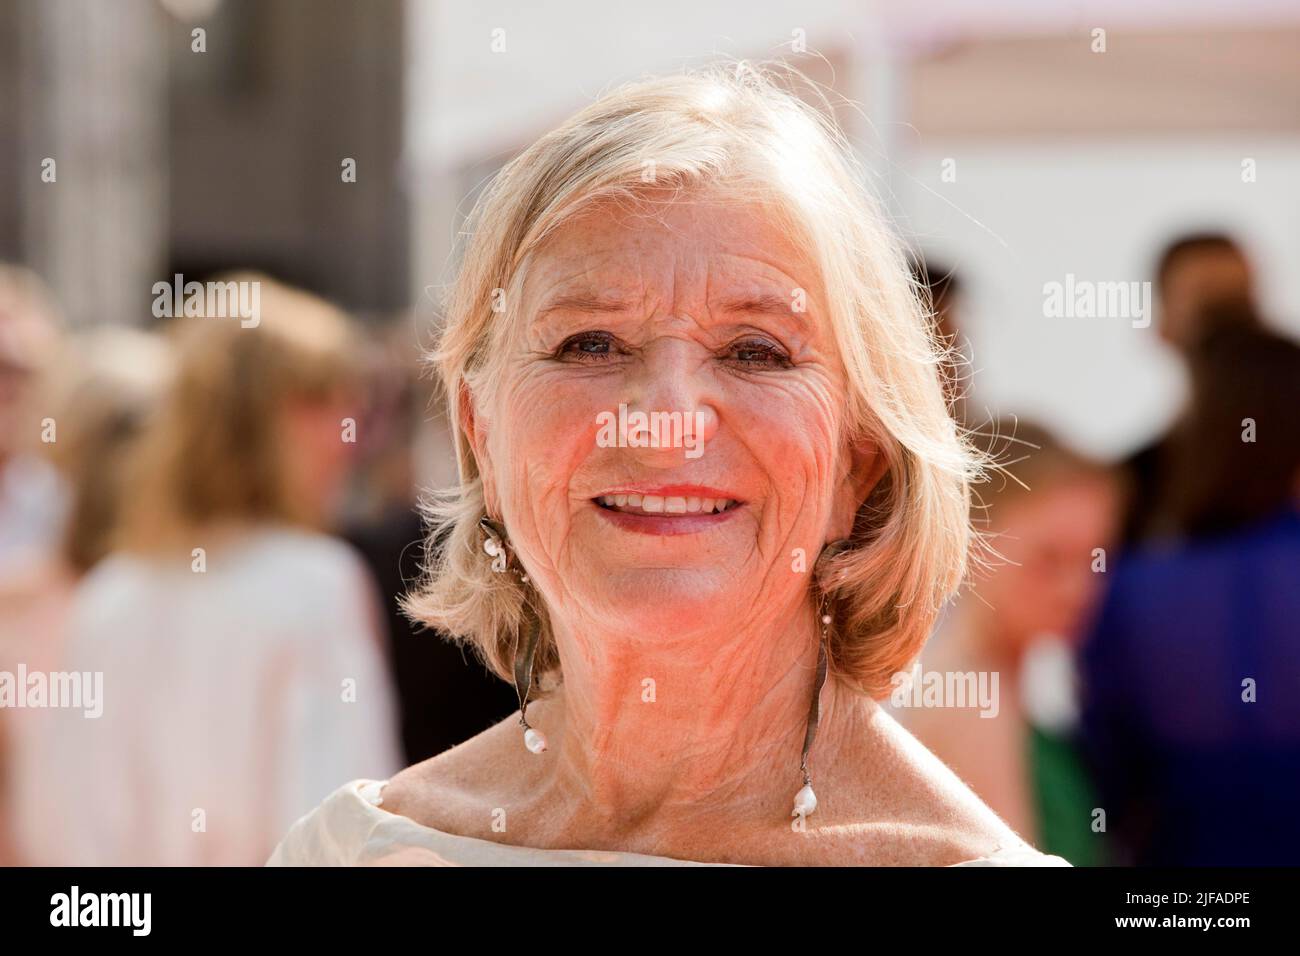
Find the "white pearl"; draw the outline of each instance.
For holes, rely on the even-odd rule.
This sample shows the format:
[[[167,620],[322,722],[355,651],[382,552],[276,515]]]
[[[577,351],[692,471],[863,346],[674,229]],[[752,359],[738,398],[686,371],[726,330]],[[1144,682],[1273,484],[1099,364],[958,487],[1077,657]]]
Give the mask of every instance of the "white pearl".
[[[547,748],[547,742],[544,736],[538,731],[532,728],[528,728],[524,735],[524,740],[526,748],[531,752],[537,754],[544,752]]]
[[[817,806],[817,799],[811,785],[806,785],[796,794],[792,816],[807,816],[814,812]]]

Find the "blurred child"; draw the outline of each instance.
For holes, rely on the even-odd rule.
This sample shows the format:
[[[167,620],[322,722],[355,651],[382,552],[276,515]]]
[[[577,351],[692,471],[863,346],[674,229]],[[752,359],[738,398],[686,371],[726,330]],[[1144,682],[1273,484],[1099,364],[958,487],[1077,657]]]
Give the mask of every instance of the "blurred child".
[[[1111,544],[1121,503],[1117,482],[1109,469],[1072,452],[1041,427],[1015,422],[997,424],[988,445],[1011,475],[995,474],[976,507],[975,521],[988,535],[996,553],[969,590],[948,607],[938,630],[924,650],[916,679],[948,682],[967,674],[996,692],[985,702],[938,699],[941,706],[927,706],[922,690],[900,691],[896,716],[1020,834],[1044,852],[1061,855],[1078,865],[1094,863],[1097,840],[1090,829],[1091,791],[1069,740],[1075,713],[1071,687],[1070,644],[1077,639],[1099,592],[1105,551]]]

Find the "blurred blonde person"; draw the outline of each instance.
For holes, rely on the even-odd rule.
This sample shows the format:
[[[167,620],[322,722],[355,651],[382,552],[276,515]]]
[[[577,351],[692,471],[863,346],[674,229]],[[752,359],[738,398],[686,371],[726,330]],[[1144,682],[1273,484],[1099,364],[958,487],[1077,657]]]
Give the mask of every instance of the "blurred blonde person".
[[[907,683],[899,678],[893,710],[898,719],[951,768],[1022,837],[1081,866],[1093,862],[1088,782],[1068,740],[1077,717],[1071,653],[1104,582],[1095,549],[1109,549],[1116,531],[1120,488],[1111,470],[1066,448],[1044,428],[1008,419],[987,425],[989,450],[1007,469],[982,488],[972,518],[987,531],[998,556],[975,578],[974,585],[951,604]],[[942,687],[986,688],[988,700],[967,692],[964,700],[934,697]]]
[[[0,585],[0,672],[46,675],[59,671],[68,608],[76,582],[106,554],[118,519],[122,464],[148,410],[162,392],[170,370],[169,353],[159,337],[124,329],[106,329],[70,338],[37,391],[40,397],[31,403],[49,423],[49,457],[70,490],[69,514],[58,546],[26,563],[23,572]],[[58,828],[58,820],[42,820],[46,805],[39,786],[43,759],[38,742],[46,709],[8,706],[0,710],[0,865],[24,862],[15,850],[17,834],[31,827]]]
[[[354,400],[354,340],[346,317],[324,301],[256,275],[237,275],[227,281],[258,283],[261,315],[255,325],[218,314],[175,320],[179,367],[171,393],[144,437],[129,478],[121,548],[83,581],[74,605],[65,667],[103,677],[103,715],[95,719],[67,712],[52,740],[49,792],[63,810],[59,831],[37,835],[30,858],[52,864],[219,865],[261,864],[285,828],[332,790],[340,776],[389,773],[400,767],[389,679],[377,632],[377,607],[372,583],[352,550],[324,532],[347,475]]]

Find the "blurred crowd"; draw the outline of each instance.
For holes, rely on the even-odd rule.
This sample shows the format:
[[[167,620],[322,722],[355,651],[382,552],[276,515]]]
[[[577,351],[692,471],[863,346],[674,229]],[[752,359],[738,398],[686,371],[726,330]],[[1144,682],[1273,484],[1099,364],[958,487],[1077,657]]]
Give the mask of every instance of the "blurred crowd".
[[[1013,415],[964,422],[985,450],[1002,464],[978,490],[973,520],[986,537],[988,553],[966,591],[948,607],[921,657],[919,674],[998,673],[1001,691],[996,716],[987,708],[898,706],[893,712],[1024,837],[1078,865],[1293,865],[1300,856],[1300,823],[1293,810],[1300,787],[1300,372],[1300,345],[1276,331],[1260,312],[1253,266],[1237,239],[1217,232],[1172,238],[1154,262],[1158,335],[1186,366],[1190,394],[1169,431],[1117,462],[1091,461],[1033,420]],[[933,298],[939,331],[958,356],[948,377],[955,416],[966,420],[971,383],[962,375],[961,278],[931,263],[917,269]]]
[[[359,323],[322,299],[256,274],[226,278],[261,284],[261,322],[252,330],[229,318],[199,316],[70,332],[38,276],[0,266],[0,675],[10,674],[8,699],[0,683],[0,862],[7,864],[261,864],[291,823],[347,779],[382,778],[468,738],[515,710],[514,691],[453,645],[409,623],[397,602],[424,562],[414,451],[429,420],[443,414],[419,365],[420,340],[409,317]],[[1160,336],[1187,366],[1191,398],[1170,432],[1120,462],[1093,461],[1023,414],[981,421],[967,414],[972,386],[955,363],[949,375],[953,413],[1001,465],[979,489],[973,517],[988,544],[967,588],[947,609],[919,664],[923,672],[999,674],[997,714],[970,708],[895,706],[892,711],[1026,839],[1079,865],[1293,863],[1300,858],[1300,639],[1300,348],[1259,313],[1250,261],[1232,237],[1207,233],[1174,240],[1156,262]],[[963,354],[962,278],[932,262],[917,269],[953,355]]]

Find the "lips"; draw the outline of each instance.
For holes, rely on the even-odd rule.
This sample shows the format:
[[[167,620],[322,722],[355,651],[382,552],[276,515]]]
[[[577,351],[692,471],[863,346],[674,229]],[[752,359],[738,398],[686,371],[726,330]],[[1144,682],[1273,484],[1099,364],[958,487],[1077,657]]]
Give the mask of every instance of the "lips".
[[[628,514],[659,515],[716,514],[735,507],[740,503],[730,498],[699,496],[671,496],[630,493],[601,496],[593,500],[602,507]]]

